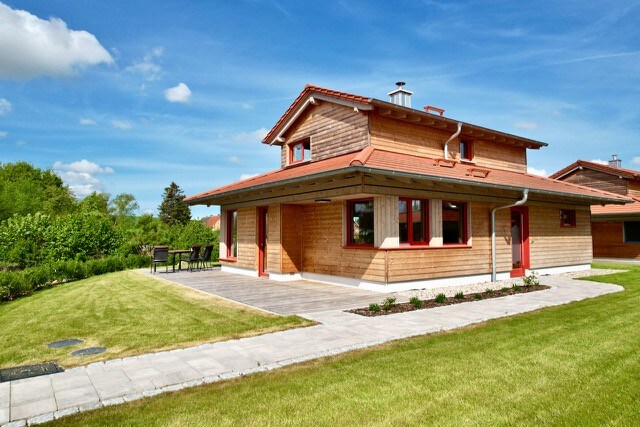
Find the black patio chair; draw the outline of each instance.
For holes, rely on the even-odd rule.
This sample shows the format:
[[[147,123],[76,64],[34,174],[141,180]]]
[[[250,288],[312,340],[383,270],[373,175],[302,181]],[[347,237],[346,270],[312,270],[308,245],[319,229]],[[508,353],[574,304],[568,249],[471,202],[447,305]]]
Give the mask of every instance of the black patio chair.
[[[202,265],[202,269],[206,270],[206,263],[210,263],[212,254],[213,245],[205,245],[204,250],[201,255],[199,260]]]
[[[151,272],[155,273],[157,264],[161,263],[165,263],[166,273],[168,273],[168,261],[169,255],[168,250],[168,246],[154,246],[152,250],[152,256],[153,260],[152,261]]]
[[[193,245],[188,259],[183,260],[183,262],[187,262],[188,264],[188,270],[191,271],[193,270],[194,263],[197,269],[200,262],[200,250],[201,246],[199,245]]]

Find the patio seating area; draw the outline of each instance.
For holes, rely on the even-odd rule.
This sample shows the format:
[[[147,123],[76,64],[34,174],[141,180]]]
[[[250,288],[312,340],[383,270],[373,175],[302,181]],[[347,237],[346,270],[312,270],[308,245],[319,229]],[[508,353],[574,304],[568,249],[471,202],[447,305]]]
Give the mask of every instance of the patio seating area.
[[[213,249],[213,245],[205,245],[202,251],[202,245],[194,245],[189,249],[171,249],[167,246],[161,246],[157,245],[152,248],[152,256],[151,273],[157,273],[157,264],[164,264],[165,268],[165,273],[169,273],[168,268],[171,264],[172,269],[172,273],[176,273],[176,256],[177,258],[178,272],[182,271],[182,262],[187,263],[187,269],[189,272],[207,270],[205,269],[214,267],[211,260]],[[188,255],[186,259],[181,258],[184,255]]]

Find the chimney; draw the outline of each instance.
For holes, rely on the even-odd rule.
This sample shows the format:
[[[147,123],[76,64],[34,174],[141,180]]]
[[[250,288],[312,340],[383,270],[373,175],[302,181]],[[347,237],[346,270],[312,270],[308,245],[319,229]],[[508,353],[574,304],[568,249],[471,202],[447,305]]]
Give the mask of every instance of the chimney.
[[[406,107],[411,108],[411,95],[414,93],[403,88],[403,86],[407,83],[403,82],[396,82],[397,87],[398,88],[388,93],[389,97],[389,101],[394,104]]]
[[[613,154],[612,157],[612,159],[608,161],[609,166],[615,168],[621,168],[621,160],[617,158],[617,154]]]

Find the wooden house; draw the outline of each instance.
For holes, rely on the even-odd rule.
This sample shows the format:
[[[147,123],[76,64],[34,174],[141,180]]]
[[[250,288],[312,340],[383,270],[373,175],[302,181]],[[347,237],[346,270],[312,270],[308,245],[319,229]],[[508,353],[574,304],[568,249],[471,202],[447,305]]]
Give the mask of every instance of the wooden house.
[[[444,117],[443,110],[429,106],[421,110],[411,108],[411,93],[401,85],[390,93],[388,101],[307,85],[262,141],[279,152],[281,165],[279,169],[185,198],[187,204],[221,205],[221,234],[220,251],[223,270],[281,280],[304,279],[388,291],[472,283],[523,275],[531,268],[543,273],[588,269],[592,259],[590,205],[603,203],[622,204],[629,201],[625,196],[527,174],[527,149],[542,149],[544,143]]]
[[[591,206],[592,224],[593,256],[599,258],[609,258],[640,259],[640,171],[622,168],[620,159],[614,154],[608,165],[579,160],[555,173],[550,177],[560,180],[611,192],[626,196],[632,199],[633,203],[622,205]]]

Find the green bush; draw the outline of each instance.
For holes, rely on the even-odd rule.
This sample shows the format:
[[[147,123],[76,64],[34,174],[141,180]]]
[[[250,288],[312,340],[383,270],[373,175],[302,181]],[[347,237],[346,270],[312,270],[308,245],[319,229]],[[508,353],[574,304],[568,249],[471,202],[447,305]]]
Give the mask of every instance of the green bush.
[[[369,303],[369,310],[372,312],[379,312],[381,309],[379,304],[375,303],[371,303],[370,305]]]
[[[454,298],[459,299],[464,299],[464,294],[463,292],[459,292],[454,295]]]
[[[481,300],[483,299],[483,295],[478,293],[479,294],[475,294],[474,297],[477,300]]]
[[[439,293],[435,298],[435,302],[440,303],[444,303],[446,300],[446,295],[443,293]]]
[[[4,272],[0,274],[0,301],[13,300],[20,297],[28,295],[38,290],[58,283],[82,279],[92,276],[133,268],[149,267],[150,257],[143,255],[132,255],[128,257],[110,257],[83,262],[75,260],[55,262],[25,269],[21,271]]]
[[[382,306],[381,306],[383,310],[387,311],[394,307],[396,302],[396,298],[394,297],[388,297],[383,301]]]
[[[33,215],[15,216],[6,220],[0,224],[0,260],[4,263],[13,264],[21,268],[33,265],[44,258],[46,254],[47,238],[47,232],[51,224],[52,220],[50,216],[38,212]]]
[[[513,284],[511,288],[513,291],[517,291],[516,292],[521,290],[521,287],[519,285],[515,284]]]
[[[489,295],[492,294],[493,294],[494,290],[489,288],[487,288],[484,292],[484,293]]]
[[[535,271],[531,271],[529,275],[526,276],[522,279],[525,286],[540,286],[540,283]]]
[[[423,304],[422,300],[419,299],[419,298],[415,296],[411,298],[409,302],[415,307],[417,308],[421,308]]]

